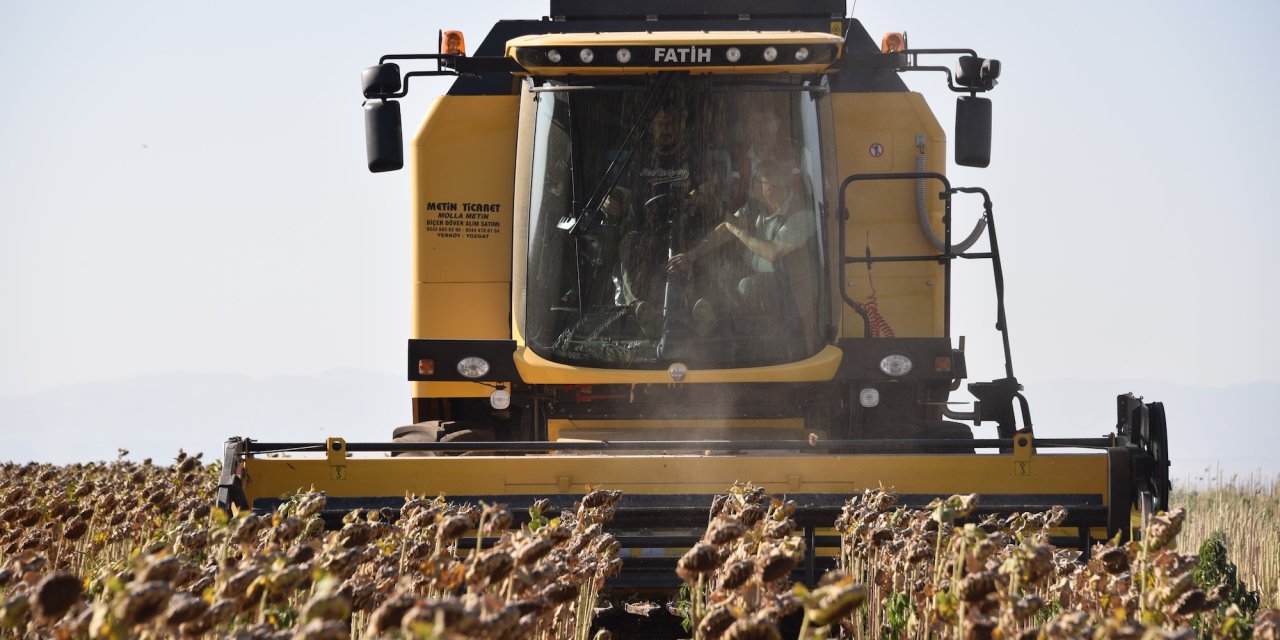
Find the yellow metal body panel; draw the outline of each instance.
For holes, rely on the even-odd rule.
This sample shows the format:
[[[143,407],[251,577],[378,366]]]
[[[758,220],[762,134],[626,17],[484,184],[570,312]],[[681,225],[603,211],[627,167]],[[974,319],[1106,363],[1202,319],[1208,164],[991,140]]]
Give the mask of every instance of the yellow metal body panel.
[[[510,339],[509,310],[510,282],[420,283],[415,284],[415,300],[419,302],[413,319],[412,336],[422,339]]]
[[[516,96],[441,96],[433,104],[412,142],[411,163],[415,176],[413,183],[413,296],[411,337],[418,339],[510,339],[511,265],[516,131],[519,106]],[[413,397],[488,397],[493,388],[469,382],[414,382]]]
[[[413,244],[415,251],[413,269],[414,283],[489,285],[494,287],[417,288],[413,311],[426,318],[415,327],[432,327],[447,314],[464,316],[465,324],[481,323],[488,338],[509,338],[506,322],[509,306],[516,125],[518,104],[516,96],[442,96],[436,100],[413,140]],[[499,297],[492,292],[495,287],[506,287],[506,295]],[[449,334],[453,338],[482,337],[474,335]],[[491,323],[485,318],[497,316]]]
[[[1067,495],[1107,495],[1108,459],[1102,454],[1035,455],[1032,475],[1018,475],[1009,455],[827,455],[820,451],[810,455],[595,455],[479,456],[416,458],[357,457],[271,458],[255,457],[245,460],[244,490],[248,499],[273,498],[312,487],[334,497],[402,496],[407,492],[428,495],[478,496],[483,495],[534,496],[587,492],[588,485],[643,495],[722,493],[736,481],[750,481],[773,494],[853,494],[868,488],[889,487],[903,494],[948,494],[963,493]]]
[[[721,32],[706,31],[702,32],[623,32],[551,34],[522,36],[507,41],[506,56],[516,60],[517,50],[523,47],[562,47],[566,50],[595,47],[628,46],[642,47],[671,45],[676,46],[759,45],[825,45],[834,47],[838,58],[843,40],[839,35],[817,32],[791,32],[743,31]],[[636,75],[678,70],[722,74],[766,73],[820,73],[830,66],[830,62],[819,64],[783,63],[712,67],[699,64],[650,66],[630,66],[613,64],[605,66],[574,66],[570,61],[559,65],[542,67],[526,67],[527,72],[537,75]],[[572,60],[571,52],[566,51],[566,59]]]
[[[526,346],[519,346],[515,354],[515,362],[522,379],[528,383],[543,384],[671,384],[675,382],[667,370],[632,370],[588,368],[553,362],[539,356]],[[690,368],[681,383],[824,381],[832,379],[844,353],[836,347],[829,345],[812,357],[796,362],[773,366],[733,369],[716,369],[698,370]]]
[[[837,174],[842,177],[855,174],[917,171],[917,135],[923,138],[926,172],[945,173],[947,149],[944,132],[919,93],[837,93],[830,95],[836,123]],[[873,301],[896,337],[939,337],[944,335],[945,298],[943,266],[933,262],[876,263],[869,273],[863,264],[846,265],[841,284],[852,299],[865,305]],[[851,214],[844,241],[846,255],[863,256],[869,247],[873,256],[931,255],[940,253],[926,240],[917,222],[916,183],[913,179],[854,183],[845,194]],[[925,203],[936,237],[943,238],[943,206],[937,195],[943,186],[937,181],[926,181]],[[845,337],[862,337],[863,321],[847,306],[843,311],[840,333]],[[832,194],[832,202],[838,201],[838,194]]]
[[[419,381],[411,383],[413,397],[418,398],[487,398],[491,396],[494,390],[492,385],[465,381],[453,382],[424,382]]]

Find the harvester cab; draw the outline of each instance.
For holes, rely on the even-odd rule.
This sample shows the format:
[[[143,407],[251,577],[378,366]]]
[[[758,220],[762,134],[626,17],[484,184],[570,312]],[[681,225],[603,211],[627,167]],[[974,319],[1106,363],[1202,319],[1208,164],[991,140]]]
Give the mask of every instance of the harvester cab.
[[[457,32],[444,32],[437,54],[388,55],[363,73],[368,166],[374,173],[407,167],[413,187],[413,320],[407,360],[414,420],[385,443],[268,443],[238,438],[227,442],[221,501],[265,511],[302,486],[324,490],[331,509],[396,505],[409,493],[526,507],[540,497],[566,508],[595,486],[624,491],[617,526],[647,534],[705,525],[711,497],[744,480],[794,500],[813,549],[850,494],[891,486],[909,507],[954,494],[979,494],[980,513],[1068,509],[1063,532],[1075,546],[1131,532],[1134,512],[1165,508],[1169,493],[1163,407],[1121,395],[1116,432],[1097,438],[1047,438],[1033,432],[1030,408],[1013,371],[993,203],[984,189],[953,186],[946,176],[947,137],[921,95],[907,90],[902,73],[940,72],[957,95],[953,156],[957,164],[984,168],[990,163],[991,101],[1001,64],[967,49],[911,49],[901,33],[874,40],[839,0],[704,2],[693,8],[665,0],[619,3],[551,0],[549,19],[500,21],[471,55]],[[948,404],[967,379],[964,343],[951,340],[952,269],[961,262],[990,264],[995,284],[994,312],[1004,348],[1005,378],[968,384],[969,409]],[[405,143],[399,103],[415,77],[456,76]],[[952,201],[982,208],[975,228],[953,231]],[[974,438],[973,426],[992,423],[996,438]]]

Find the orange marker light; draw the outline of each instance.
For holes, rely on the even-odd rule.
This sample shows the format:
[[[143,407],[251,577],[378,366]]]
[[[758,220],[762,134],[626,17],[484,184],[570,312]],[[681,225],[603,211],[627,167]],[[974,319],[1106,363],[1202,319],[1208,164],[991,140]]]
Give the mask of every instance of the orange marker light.
[[[465,43],[463,35],[461,31],[454,30],[446,31],[442,34],[440,47],[441,53],[446,54],[465,56]]]
[[[940,356],[935,358],[934,366],[935,372],[949,372],[952,368],[952,361],[951,357],[945,356]]]
[[[419,375],[434,375],[435,371],[435,364],[433,359],[420,359],[418,362],[418,371]]]
[[[889,32],[884,35],[882,39],[881,48],[882,53],[892,53],[906,49],[906,37],[905,33],[895,32]]]

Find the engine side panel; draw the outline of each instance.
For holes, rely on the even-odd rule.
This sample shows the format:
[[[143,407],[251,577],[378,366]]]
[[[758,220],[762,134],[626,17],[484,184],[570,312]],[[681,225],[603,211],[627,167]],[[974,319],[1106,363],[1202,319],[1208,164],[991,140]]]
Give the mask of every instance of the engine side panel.
[[[516,96],[443,96],[437,99],[414,137],[411,148],[413,232],[413,310],[411,339],[442,339],[503,340],[511,338],[510,315],[512,232],[518,102]],[[414,382],[414,397],[487,396],[491,388],[470,382]]]
[[[919,171],[917,137],[924,141],[924,171],[944,173],[946,164],[946,136],[919,93],[895,92],[891,93],[832,93],[832,103],[836,125],[835,141],[839,179],[855,174]],[[846,265],[840,285],[852,299],[868,307],[873,301],[886,327],[897,337],[941,337],[945,335],[945,269],[936,262],[875,263],[869,272],[865,264]],[[869,251],[873,257],[940,254],[924,237],[917,219],[916,180],[854,182],[844,194],[850,215],[844,239],[844,255],[862,257]],[[936,197],[942,184],[926,181],[924,199],[935,236],[943,238],[943,203]],[[839,330],[842,337],[863,337],[864,326],[861,318],[845,305]]]

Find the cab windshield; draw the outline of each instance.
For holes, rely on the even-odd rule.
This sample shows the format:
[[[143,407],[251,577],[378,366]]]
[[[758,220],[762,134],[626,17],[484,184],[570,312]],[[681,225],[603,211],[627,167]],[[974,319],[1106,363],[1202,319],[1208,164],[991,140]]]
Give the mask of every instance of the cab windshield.
[[[815,354],[821,346],[828,302],[822,286],[825,260],[822,251],[823,176],[819,140],[819,98],[804,87],[743,82],[729,87],[694,78],[661,78],[644,86],[594,87],[584,90],[547,83],[535,94],[536,122],[533,149],[525,336],[533,351],[553,361],[602,368],[661,368],[678,361],[697,368],[758,366],[793,361]]]

